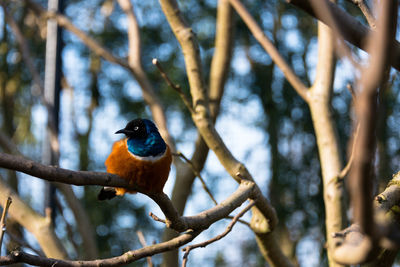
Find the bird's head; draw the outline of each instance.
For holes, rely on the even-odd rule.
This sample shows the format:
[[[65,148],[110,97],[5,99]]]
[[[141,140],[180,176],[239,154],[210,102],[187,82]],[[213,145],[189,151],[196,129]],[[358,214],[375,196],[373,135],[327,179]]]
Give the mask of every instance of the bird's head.
[[[151,156],[155,156],[160,154],[164,152],[166,148],[166,144],[160,135],[156,126],[152,121],[145,119],[139,119],[141,118],[130,121],[125,128],[117,131],[116,134],[125,134],[128,139],[128,150],[135,155],[144,157]]]
[[[127,124],[125,128],[119,130],[114,134],[125,134],[128,138],[135,139],[144,139],[148,136],[149,132],[148,128],[153,128],[151,127],[147,127],[146,123],[147,124],[154,127],[157,132],[157,129],[154,124],[154,123],[148,120],[139,118],[131,121]]]

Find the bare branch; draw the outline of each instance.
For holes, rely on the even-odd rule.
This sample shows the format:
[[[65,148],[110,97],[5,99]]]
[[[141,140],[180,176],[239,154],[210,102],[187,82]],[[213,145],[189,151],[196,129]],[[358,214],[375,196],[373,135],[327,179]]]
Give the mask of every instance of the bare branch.
[[[18,244],[19,246],[28,248],[29,249],[36,253],[36,254],[40,256],[45,257],[45,253],[44,255],[43,251],[36,249],[29,244],[25,241],[17,236],[9,232],[7,232],[7,236],[12,240]]]
[[[54,229],[52,228],[50,219],[39,214],[21,200],[17,194],[11,189],[8,186],[0,176],[0,192],[2,192],[0,195],[0,203],[5,202],[8,196],[12,197],[13,202],[8,211],[9,216],[11,217],[21,225],[28,231],[34,235],[46,256],[51,257],[56,257],[62,259],[66,259],[67,255],[60,241],[55,234]]]
[[[154,220],[158,222],[160,222],[166,224],[166,220],[160,218],[153,213],[151,212],[149,212],[149,216]]]
[[[48,258],[33,255],[20,251],[15,251],[7,256],[0,257],[0,265],[8,265],[13,263],[22,262],[36,266],[51,267],[55,266],[62,267],[79,267],[118,266],[122,266],[142,258],[157,254],[176,248],[193,240],[201,231],[201,230],[194,231],[190,230],[189,231],[169,241],[149,246],[136,250],[129,251],[119,256],[105,259],[88,261],[73,261]]]
[[[142,231],[138,231],[136,232],[140,242],[144,248],[145,246],[146,248],[147,244],[145,238]],[[151,257],[149,256],[150,257],[146,257],[147,262],[149,267],[153,267],[153,265]]]
[[[356,96],[353,86],[352,85],[352,84],[348,83],[346,86],[346,87],[351,94],[352,96],[353,101],[355,104]]]
[[[366,27],[353,17],[341,8],[328,0],[320,0],[324,1],[330,10],[334,20],[338,28],[341,29],[341,34],[343,38],[357,47],[364,50],[364,51],[368,52],[367,41],[372,31]],[[299,8],[303,10],[312,16],[323,22],[332,28],[334,27],[329,20],[324,14],[317,14],[313,9],[310,0],[285,0],[289,3],[294,5]],[[400,43],[395,40],[392,41],[393,49],[391,50],[392,56],[390,62],[391,65],[398,70],[400,70]]]
[[[282,57],[277,49],[264,33],[262,29],[257,25],[257,23],[246,9],[239,0],[230,0],[230,2],[237,12],[241,17],[253,35],[265,50],[270,56],[275,63],[282,71],[284,75],[288,81],[296,91],[306,102],[308,101],[307,88],[294,72],[292,68],[288,64],[283,57]]]
[[[361,80],[358,85],[361,92],[356,102],[356,111],[360,126],[359,138],[356,139],[353,167],[350,174],[350,188],[352,204],[354,209],[354,221],[359,224],[362,230],[369,236],[373,236],[373,218],[371,205],[372,201],[372,189],[373,161],[375,150],[375,128],[377,109],[377,89],[381,84],[389,61],[391,48],[393,43],[397,20],[397,1],[383,1],[381,4],[379,18],[377,25],[377,30],[371,38],[370,50],[371,57],[369,66],[363,73]]]
[[[232,221],[231,221],[224,232],[218,235],[213,238],[203,242],[193,245],[186,246],[186,247],[182,249],[185,253],[183,257],[182,267],[185,267],[187,262],[190,251],[193,249],[201,247],[205,247],[210,244],[219,240],[226,236],[233,228],[233,227],[239,219],[241,217],[255,205],[255,201],[250,201],[250,202],[243,210],[233,217]]]
[[[369,43],[369,49],[371,56],[369,66],[364,69],[361,79],[357,85],[361,93],[357,96],[356,107],[357,116],[360,126],[360,132],[355,144],[354,159],[353,166],[350,171],[349,186],[351,201],[354,213],[354,221],[360,228],[361,236],[357,242],[347,239],[337,245],[333,252],[335,260],[344,264],[358,264],[363,263],[371,259],[378,250],[378,241],[381,240],[382,233],[380,230],[383,226],[377,224],[376,216],[372,207],[373,173],[373,163],[376,143],[375,136],[376,121],[378,109],[377,106],[378,87],[382,85],[389,67],[390,58],[396,31],[397,19],[397,1],[384,1],[380,3],[377,25],[377,29],[371,36]],[[400,234],[391,233],[391,236],[400,236]]]
[[[11,197],[8,197],[6,201],[3,206],[3,210],[2,215],[0,219],[0,256],[1,254],[1,250],[4,234],[6,230],[6,219],[8,210],[10,205],[11,205],[12,201]]]
[[[113,174],[99,172],[77,171],[73,171],[52,166],[48,166],[17,156],[0,153],[0,167],[11,169],[29,174],[45,180],[70,184],[81,185],[98,185],[120,187],[131,188],[139,192],[144,192],[140,188],[131,185],[125,180]],[[166,225],[177,231],[182,232],[188,229],[201,229],[209,227],[214,222],[227,216],[247,199],[252,197],[257,199],[254,193],[254,183],[247,181],[243,181],[235,192],[218,205],[195,216],[180,217],[168,196],[163,193],[148,193],[147,195],[157,203],[167,218]]]
[[[217,202],[209,189],[206,184],[205,181],[201,175],[200,172],[195,169],[194,165],[183,153],[179,152],[176,155],[180,157],[186,162],[189,164],[194,174],[198,177],[202,184],[203,188],[209,196],[216,206],[219,203]]]
[[[376,23],[375,19],[366,1],[364,0],[347,0],[358,6],[364,15],[369,25],[372,29],[375,29],[376,27],[375,23]]]
[[[109,173],[84,171],[73,171],[53,166],[47,166],[25,158],[20,156],[15,156],[4,153],[0,153],[0,167],[18,171],[49,181],[60,182],[77,185],[91,185],[114,186],[119,187],[132,188],[127,181],[117,176]],[[133,188],[136,190],[141,190],[138,188]]]
[[[309,106],[311,113],[317,144],[321,168],[321,172],[323,185],[323,191],[325,211],[326,219],[325,217],[328,262],[330,266],[335,267],[339,266],[333,259],[330,248],[335,244],[332,238],[332,233],[340,231],[343,228],[346,215],[343,203],[344,190],[343,183],[336,178],[342,169],[342,163],[339,139],[331,107],[331,103],[333,91],[333,84],[336,64],[335,49],[335,35],[333,30],[321,22],[318,22],[318,60],[316,70],[316,76],[312,86],[309,92]],[[311,1],[315,4],[315,8],[322,9],[323,3],[318,3]],[[320,10],[318,14],[323,12]]]
[[[201,62],[198,45],[196,39],[191,29],[183,18],[176,1],[172,0],[161,0],[160,3],[164,13],[175,35],[181,46],[185,60],[186,70],[189,80],[194,110],[192,117],[197,128],[209,148],[213,150],[217,156],[220,162],[235,180],[241,184],[245,181],[253,183],[253,178],[244,165],[235,158],[225,144],[216,130],[210,117],[208,99],[206,87],[203,78]],[[271,233],[277,223],[277,219],[275,211],[268,201],[262,194],[258,186],[254,185],[253,195],[250,198],[255,200],[257,208],[253,208],[253,212],[258,211],[256,219],[253,214],[253,219],[261,223],[259,224],[253,224],[252,229],[261,240],[262,238],[264,242],[258,243],[262,245],[263,256],[272,264],[283,266],[291,266],[289,260],[284,256],[276,242],[276,240]],[[274,255],[267,250],[274,247],[276,252]],[[237,175],[239,173],[244,180]]]
[[[98,257],[98,251],[95,238],[97,237],[94,231],[94,227],[90,221],[89,217],[85,210],[80,201],[76,196],[71,186],[67,184],[59,183],[54,184],[64,197],[73,214],[76,221],[77,230],[82,238],[82,244],[84,249],[85,259],[93,259]]]
[[[129,62],[115,56],[109,51],[84,32],[76,27],[67,17],[56,12],[47,11],[37,4],[30,0],[25,0],[28,5],[35,13],[48,19],[55,19],[60,27],[63,27],[74,34],[90,49],[96,54],[110,62],[121,66],[129,71],[135,78],[141,86],[143,98],[150,107],[154,120],[158,126],[160,133],[165,139],[173,151],[175,151],[175,145],[172,138],[169,133],[163,108],[159,99],[155,93],[151,84],[141,66],[140,59],[137,54],[140,49],[136,42],[130,45]],[[129,13],[128,14],[131,22],[136,19],[134,15],[133,11],[123,10]],[[129,38],[131,41],[137,36],[134,34],[135,30],[129,30],[127,35],[134,36]],[[131,27],[131,23],[127,26]],[[135,24],[133,27],[138,27]]]
[[[210,114],[213,121],[215,122],[220,110],[220,103],[224,92],[226,79],[230,69],[231,56],[233,51],[233,31],[234,27],[233,20],[233,10],[228,0],[218,0],[215,42],[215,50],[212,60],[210,69],[209,88],[208,92],[210,101]],[[184,209],[189,196],[192,191],[192,187],[195,177],[192,170],[186,164],[177,173],[171,199],[180,214],[183,214]],[[191,158],[192,163],[199,172],[203,169],[209,150],[199,133],[195,143],[194,152]],[[172,266],[177,265],[178,259],[178,249],[169,253],[164,253],[163,258],[163,264],[167,266]],[[166,229],[163,235],[163,240],[168,240],[175,237],[175,233]]]
[[[354,154],[356,141],[358,137],[360,126],[358,123],[353,138],[353,142],[350,156],[346,165],[339,174],[337,178],[339,179],[343,179],[349,172],[351,167],[354,160]]]
[[[224,91],[224,87],[230,68],[234,43],[234,34],[233,11],[232,7],[229,2],[229,0],[219,0],[217,8],[216,28],[215,43],[215,51],[212,59],[210,68],[209,85],[210,113],[214,123],[218,114],[219,114],[220,104]]]
[[[153,66],[154,64],[160,72],[161,75],[167,83],[171,88],[178,92],[178,93],[182,99],[185,105],[191,113],[193,113],[193,109],[190,103],[191,103],[191,101],[187,95],[183,92],[181,86],[178,84],[173,83],[166,72],[165,72],[163,68],[159,62],[156,58],[153,58],[152,62]]]

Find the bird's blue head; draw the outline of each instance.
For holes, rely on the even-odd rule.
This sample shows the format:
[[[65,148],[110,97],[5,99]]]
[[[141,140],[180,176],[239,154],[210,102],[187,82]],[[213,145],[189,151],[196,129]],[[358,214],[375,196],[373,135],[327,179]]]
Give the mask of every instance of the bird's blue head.
[[[124,129],[117,131],[116,134],[124,133],[128,138],[127,143],[129,152],[133,154],[141,157],[156,156],[164,153],[166,149],[166,145],[164,141],[159,133],[157,128],[153,122],[149,120],[145,119],[136,119],[129,122]]]

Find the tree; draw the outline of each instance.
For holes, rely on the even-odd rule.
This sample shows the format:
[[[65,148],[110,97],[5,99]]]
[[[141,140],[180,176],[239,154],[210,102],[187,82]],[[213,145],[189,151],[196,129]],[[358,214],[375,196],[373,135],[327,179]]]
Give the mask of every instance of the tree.
[[[291,266],[297,264],[296,248],[304,238],[313,235],[327,244],[320,260],[332,266],[351,264],[392,265],[397,253],[397,217],[388,215],[397,204],[398,186],[396,174],[386,187],[385,174],[395,172],[397,160],[389,141],[397,140],[393,126],[387,125],[399,112],[395,109],[395,79],[391,77],[391,67],[399,69],[399,45],[395,38],[397,22],[397,1],[377,1],[372,9],[363,1],[353,1],[361,8],[356,9],[348,3],[294,0],[261,5],[256,1],[243,4],[237,0],[220,0],[217,6],[207,2],[184,2],[181,7],[173,0],[160,0],[160,11],[150,3],[135,3],[135,13],[130,0],[101,1],[90,7],[86,3],[72,2],[67,4],[67,16],[43,9],[42,4],[28,0],[21,2],[0,1],[4,13],[2,71],[2,125],[0,167],[10,170],[6,179],[0,179],[0,205],[11,196],[12,204],[3,213],[34,235],[40,246],[32,246],[22,240],[25,235],[14,236],[7,222],[6,235],[23,247],[39,248],[35,255],[22,250],[10,250],[10,255],[0,257],[1,264],[21,262],[43,266],[61,265],[66,266],[118,266],[163,253],[163,265],[178,266],[178,249],[184,247],[183,266],[195,249],[222,240],[243,215],[251,209],[251,222],[246,224],[255,235],[243,249],[257,245],[260,256],[272,266]],[[175,181],[170,200],[166,194],[146,194],[160,207],[165,219],[150,214],[154,220],[165,224],[163,242],[147,246],[141,237],[144,248],[132,250],[134,230],[127,227],[122,234],[115,226],[119,218],[137,216],[142,222],[135,227],[143,230],[149,223],[142,206],[129,201],[129,197],[106,204],[99,210],[94,199],[95,192],[93,185],[133,187],[118,176],[95,171],[102,163],[92,154],[101,150],[101,145],[94,135],[103,124],[96,119],[96,112],[110,107],[111,98],[127,118],[137,114],[151,116],[174,152]],[[27,117],[25,109],[43,105],[40,56],[43,52],[44,24],[50,18],[70,33],[64,36],[67,53],[78,53],[86,65],[79,84],[86,83],[86,92],[79,97],[87,100],[83,108],[85,115],[73,114],[72,123],[76,138],[72,142],[80,149],[68,153],[80,159],[73,164],[79,171],[41,164],[20,155],[20,151],[32,158],[37,158],[33,137],[22,131],[33,129],[34,116]],[[232,90],[232,83],[246,88],[247,95],[230,98],[230,103],[244,105],[252,95],[261,103],[260,127],[267,136],[271,179],[268,188],[259,183],[248,169],[248,162],[236,158],[215,126],[225,91]],[[51,210],[44,216],[19,195],[17,175],[13,170],[54,182],[65,200],[60,200],[56,222],[51,221]],[[233,193],[224,195],[218,204],[213,195],[218,192],[209,188],[202,175],[209,150],[213,151],[221,166],[239,185]],[[200,179],[214,206],[195,215],[183,216],[196,176]],[[169,130],[167,121],[175,113],[181,124],[197,132],[192,156],[188,160],[178,149],[183,134],[176,136]],[[334,91],[334,83],[341,72],[335,65],[345,66],[346,60],[355,71],[349,86],[352,95]],[[201,243],[195,241],[197,236],[225,217],[232,220],[223,233]],[[250,68],[243,78],[235,67],[235,54],[242,53],[241,64],[246,58]],[[86,187],[82,193],[83,206],[69,184]],[[142,97],[129,91],[128,85],[134,78]],[[362,66],[358,48],[370,53],[367,62]],[[299,39],[296,49],[287,44],[291,34]],[[73,87],[66,69],[63,73],[65,88]],[[110,254],[105,243],[109,240],[118,243]],[[31,97],[31,79],[38,90],[37,97]],[[312,48],[314,35],[318,37],[318,53]],[[354,17],[360,15],[360,10],[367,20],[361,23]],[[345,165],[341,162],[347,145],[348,157]],[[307,57],[317,54],[315,67]],[[203,30],[215,22],[216,30]],[[68,221],[67,211],[73,213],[73,222]],[[153,55],[158,55],[159,59],[150,64]],[[228,217],[234,210],[240,210],[234,217]],[[349,199],[344,186],[348,180]],[[374,184],[380,184],[379,191],[374,192]],[[156,237],[160,232],[149,226]],[[89,13],[82,20],[82,9]],[[349,206],[354,215],[347,217]],[[139,26],[137,15],[145,23]],[[110,144],[112,140],[101,140],[103,144]],[[316,26],[312,17],[320,20]],[[320,233],[310,233],[317,227]],[[120,26],[121,17],[126,26]],[[322,241],[316,246],[322,249]]]

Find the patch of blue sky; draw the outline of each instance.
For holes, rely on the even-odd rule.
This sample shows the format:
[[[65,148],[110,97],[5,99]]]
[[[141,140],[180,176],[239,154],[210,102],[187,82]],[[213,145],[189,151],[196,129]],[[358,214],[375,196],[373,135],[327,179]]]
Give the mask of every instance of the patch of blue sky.
[[[0,31],[0,38],[2,39],[4,35],[4,30],[3,32],[4,26],[4,13],[3,9],[0,9],[0,29],[3,29],[1,30]]]
[[[66,15],[71,18],[75,26],[84,31],[87,32],[91,31],[96,32],[100,32],[104,27],[104,17],[99,9],[94,7],[100,6],[98,4],[99,0],[94,0],[90,1],[80,1],[79,3],[67,5],[65,12]]]
[[[336,92],[340,92],[344,90],[348,91],[347,90],[346,87],[347,83],[350,83],[354,85],[355,79],[355,68],[352,64],[347,58],[343,58],[342,60],[337,61],[334,84],[334,91]]]
[[[60,155],[61,155],[59,164],[64,168],[71,169],[78,169],[78,164],[77,160],[75,160],[78,153],[78,147],[76,143],[74,127],[75,127],[74,123],[75,119],[74,116],[80,116],[80,114],[74,114],[74,98],[72,90],[62,90],[60,96],[61,100],[60,117],[60,126],[59,141],[61,149],[60,150]]]
[[[142,92],[140,87],[136,80],[130,79],[124,83],[122,88],[111,88],[111,90],[123,90],[125,96],[135,101],[142,100]]]
[[[62,55],[63,57],[63,70],[65,73],[65,75],[68,79],[69,84],[74,88],[74,92],[79,91],[80,88],[85,88],[89,85],[89,80],[86,75],[82,75],[82,73],[86,73],[88,66],[88,60],[82,57],[73,45],[68,45],[64,47]]]
[[[134,11],[136,15],[137,19],[139,25],[145,25],[148,27],[158,27],[164,22],[166,22],[165,16],[160,13],[161,9],[159,4],[158,1],[153,0],[149,1],[145,1],[135,0],[134,2],[133,0]]]
[[[282,26],[286,29],[292,29],[298,26],[298,21],[297,17],[291,14],[286,14],[282,16],[281,19]]]
[[[104,108],[98,110],[94,117],[92,133],[90,140],[90,147],[94,149],[93,153],[97,154],[94,159],[99,161],[99,163],[104,162],[108,154],[110,153],[113,142],[120,140],[122,136],[114,134],[117,130],[124,128],[127,122],[119,115],[119,109],[116,103],[110,102],[106,104],[105,103]],[[103,166],[103,164],[100,165]]]
[[[260,15],[261,24],[261,28],[265,30],[268,29],[272,29],[274,25],[274,21],[275,15],[269,10],[265,8],[261,8],[257,10],[262,13]]]
[[[215,35],[215,26],[216,28],[215,22],[215,18],[210,16],[206,17],[204,17],[195,22],[192,26],[194,31],[199,38],[200,40],[203,36],[206,37],[211,35]]]
[[[250,46],[249,51],[248,51],[251,58],[253,60],[256,62],[263,64],[268,65],[272,63],[272,60],[268,53],[257,43],[257,44]],[[248,60],[247,58],[243,58],[243,60]]]
[[[285,32],[284,40],[285,46],[289,49],[294,52],[301,52],[303,49],[304,48],[301,36],[298,30],[292,29],[294,30],[289,30]]]
[[[174,51],[174,47],[169,43],[162,43],[158,46],[157,50],[157,54],[154,56],[162,62],[163,61],[167,61],[171,56]]]
[[[235,48],[235,53],[233,54],[232,63],[231,65],[235,73],[239,75],[247,75],[250,71],[250,65],[246,57],[246,53],[245,53],[244,49],[238,48],[236,50]]]
[[[19,193],[19,194],[23,199],[27,201],[34,210],[40,214],[43,214],[44,207],[43,202],[43,198],[37,196],[43,196],[42,192],[44,192],[44,184],[43,180],[25,174],[19,173],[18,175],[20,183],[18,187]]]
[[[296,248],[296,254],[298,258],[299,264],[301,266],[305,266],[309,267],[320,266],[321,263],[319,261],[321,248],[320,247],[320,241],[318,241],[312,238],[304,238],[302,239],[301,239]]]

